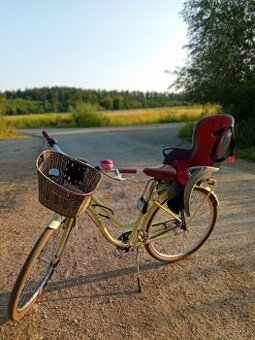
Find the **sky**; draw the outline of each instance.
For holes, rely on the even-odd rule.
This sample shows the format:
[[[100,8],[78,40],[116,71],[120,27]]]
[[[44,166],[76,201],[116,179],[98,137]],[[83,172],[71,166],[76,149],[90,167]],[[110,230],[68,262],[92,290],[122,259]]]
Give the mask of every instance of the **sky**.
[[[179,14],[183,6],[183,0],[6,0],[0,2],[0,91],[13,90],[49,86],[66,86],[90,89],[156,91],[165,92],[174,79],[173,75],[165,70],[171,71],[183,65],[186,57],[186,51],[183,47],[187,41],[186,32],[186,26]]]

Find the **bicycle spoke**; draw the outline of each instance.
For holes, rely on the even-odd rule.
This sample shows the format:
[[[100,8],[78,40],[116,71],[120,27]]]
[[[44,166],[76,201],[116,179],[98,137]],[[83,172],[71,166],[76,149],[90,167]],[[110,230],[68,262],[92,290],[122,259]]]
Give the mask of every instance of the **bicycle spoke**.
[[[56,230],[48,228],[45,229],[33,248],[22,268],[11,294],[8,307],[8,314],[12,320],[18,320],[24,316],[31,308],[33,304],[44,289],[49,279],[52,275],[58,263],[70,233],[72,227],[75,221],[67,219],[69,220],[63,220],[62,224]]]
[[[216,207],[214,201],[206,189],[197,188],[195,189],[191,198],[191,217],[185,216],[185,211],[180,215],[179,222],[169,218],[169,214],[166,215],[167,207],[167,200],[162,206],[165,204],[165,209],[160,208],[156,210],[151,222],[148,226],[146,230],[149,236],[145,246],[147,250],[152,256],[161,261],[172,262],[178,260],[187,256],[199,248],[207,238],[211,232],[214,226],[216,218]]]

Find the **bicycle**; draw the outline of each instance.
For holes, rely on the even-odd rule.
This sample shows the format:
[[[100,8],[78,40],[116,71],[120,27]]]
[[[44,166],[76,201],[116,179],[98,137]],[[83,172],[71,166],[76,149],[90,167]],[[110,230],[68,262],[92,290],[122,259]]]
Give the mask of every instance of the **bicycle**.
[[[59,169],[64,161],[58,161],[47,169],[48,173],[39,175],[56,187],[62,187],[57,181],[61,174],[69,181],[65,182],[66,202],[62,202],[62,191],[54,198],[54,202],[41,202],[52,210],[57,212],[53,214],[39,238],[33,247],[22,268],[15,283],[9,299],[8,311],[9,319],[18,320],[24,317],[31,309],[45,288],[48,282],[58,265],[71,232],[80,214],[84,211],[91,218],[106,239],[120,252],[137,251],[136,259],[139,291],[141,291],[141,285],[139,273],[139,250],[142,246],[151,256],[157,260],[169,263],[181,260],[198,250],[208,238],[214,228],[217,216],[218,199],[214,191],[216,181],[212,178],[212,174],[218,171],[218,167],[206,166],[197,166],[189,168],[188,173],[189,179],[185,189],[175,179],[175,174],[173,168],[165,164],[158,168],[145,168],[144,171],[149,177],[142,194],[137,200],[137,217],[131,222],[123,222],[114,215],[114,211],[98,199],[93,193],[99,185],[102,176],[106,176],[116,181],[131,180],[122,176],[126,173],[134,174],[138,171],[134,168],[118,168],[110,161],[101,162],[101,166],[93,167],[84,161],[73,158],[65,154],[53,138],[44,131],[42,133],[48,144],[50,151],[44,151],[37,160],[37,167],[40,172],[40,166],[45,163],[48,157],[66,157],[68,165],[65,170]],[[90,179],[92,175],[94,183],[90,184],[89,192],[84,195],[79,188],[82,180],[79,173],[86,173]],[[108,220],[116,227],[120,227],[123,231],[119,237],[114,236],[107,227]],[[75,212],[69,212],[69,193],[75,202]],[[175,201],[179,196],[183,197],[182,206],[178,208]],[[57,196],[58,200],[57,205],[66,205],[60,212],[58,206],[54,206]],[[75,199],[81,195],[84,199],[77,205]],[[47,184],[41,182],[41,191]]]

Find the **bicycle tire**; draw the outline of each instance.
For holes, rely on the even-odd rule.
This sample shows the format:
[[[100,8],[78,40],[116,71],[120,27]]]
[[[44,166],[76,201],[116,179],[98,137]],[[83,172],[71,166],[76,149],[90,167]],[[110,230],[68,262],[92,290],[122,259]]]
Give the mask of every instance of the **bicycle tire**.
[[[57,229],[55,230],[48,227],[44,230],[32,249],[25,262],[24,263],[15,283],[9,299],[8,308],[8,313],[9,319],[16,321],[22,319],[31,309],[45,288],[49,279],[50,279],[58,264],[70,234],[73,224],[68,224],[67,221],[71,219],[65,219]],[[65,232],[66,227],[69,229]],[[40,276],[37,279],[36,275]]]
[[[196,187],[193,191],[191,198],[191,212],[190,217],[187,217],[184,212],[185,219],[188,223],[192,218],[196,210],[195,209],[201,202],[201,200],[206,199],[204,204],[200,208],[192,221],[192,225],[186,230],[182,228],[181,223],[177,223],[172,217],[159,208],[156,208],[152,215],[146,228],[146,232],[148,233],[148,239],[165,234],[166,236],[145,245],[146,250],[151,256],[160,261],[171,263],[185,258],[199,249],[209,237],[215,225],[217,216],[217,202],[215,196],[211,193],[208,197],[208,189]],[[167,199],[161,204],[167,208]]]

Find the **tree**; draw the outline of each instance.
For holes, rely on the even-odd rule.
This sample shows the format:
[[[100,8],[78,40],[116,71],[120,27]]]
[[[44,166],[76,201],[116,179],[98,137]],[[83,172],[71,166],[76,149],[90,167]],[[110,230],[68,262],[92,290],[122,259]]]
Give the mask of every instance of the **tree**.
[[[0,94],[0,116],[4,115],[6,112],[7,102],[6,97]]]
[[[113,100],[113,110],[119,110],[123,109],[123,97],[121,95],[117,95]]]
[[[176,81],[174,85],[178,88],[183,88],[190,98],[194,100],[206,102],[218,102],[226,109],[231,110],[239,119],[254,119],[255,113],[255,0],[189,0],[185,1],[183,10],[181,14],[188,27],[188,43],[186,47],[189,52],[187,62],[185,66],[176,71],[177,77]]]

